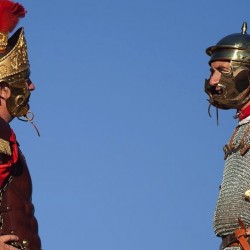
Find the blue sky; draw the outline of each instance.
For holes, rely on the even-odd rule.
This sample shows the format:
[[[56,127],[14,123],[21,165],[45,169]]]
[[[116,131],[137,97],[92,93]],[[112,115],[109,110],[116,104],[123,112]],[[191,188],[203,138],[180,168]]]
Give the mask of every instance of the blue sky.
[[[33,181],[33,199],[44,249],[131,250],[161,250],[172,249],[205,250],[218,249],[220,241],[213,233],[212,219],[223,169],[223,146],[228,140],[236,123],[233,111],[220,111],[219,127],[216,125],[215,110],[212,108],[212,120],[207,113],[207,98],[203,91],[204,79],[209,76],[208,58],[203,51],[228,34],[240,32],[243,21],[249,21],[250,2],[245,0],[237,4],[230,0],[212,1],[144,0],[112,0],[34,1],[22,0],[21,4],[25,6],[28,12],[18,25],[25,27],[31,66],[31,78],[37,87],[31,98],[31,109],[35,114],[35,122],[41,134],[40,139],[31,125],[15,120],[12,124],[29,165]]]

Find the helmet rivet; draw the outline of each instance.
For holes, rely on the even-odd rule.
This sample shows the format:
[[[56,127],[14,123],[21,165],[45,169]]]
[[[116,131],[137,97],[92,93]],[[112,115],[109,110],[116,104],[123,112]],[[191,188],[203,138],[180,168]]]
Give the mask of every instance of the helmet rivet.
[[[247,34],[247,22],[244,22],[242,26],[242,34]]]

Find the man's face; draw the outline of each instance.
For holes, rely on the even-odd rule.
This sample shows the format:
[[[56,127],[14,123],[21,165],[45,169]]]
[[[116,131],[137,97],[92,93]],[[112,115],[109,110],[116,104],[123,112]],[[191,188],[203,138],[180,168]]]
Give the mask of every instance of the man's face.
[[[9,112],[12,117],[16,117],[25,116],[29,110],[29,103],[30,91],[33,91],[35,88],[34,84],[29,80],[26,81],[18,82],[10,84],[10,89],[11,93],[10,97],[6,100],[7,106]]]
[[[215,87],[216,91],[220,91],[220,86],[219,88],[218,84],[221,78],[222,73],[223,74],[227,74],[231,71],[230,62],[226,61],[215,61],[211,63],[210,73],[211,72],[209,80],[209,85]]]
[[[209,101],[212,105],[222,109],[239,109],[243,107],[249,100],[250,96],[250,76],[249,67],[241,63],[236,62],[232,61],[215,61],[211,63],[211,67],[210,69],[211,73],[209,79],[205,81],[205,91],[210,97]]]

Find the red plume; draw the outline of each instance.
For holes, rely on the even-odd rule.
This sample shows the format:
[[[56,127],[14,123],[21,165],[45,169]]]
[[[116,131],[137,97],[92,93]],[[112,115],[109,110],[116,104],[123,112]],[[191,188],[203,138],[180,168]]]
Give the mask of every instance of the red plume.
[[[25,10],[23,6],[18,3],[15,3],[9,0],[0,0],[0,32],[11,32],[16,26],[20,18],[24,17],[27,11]]]

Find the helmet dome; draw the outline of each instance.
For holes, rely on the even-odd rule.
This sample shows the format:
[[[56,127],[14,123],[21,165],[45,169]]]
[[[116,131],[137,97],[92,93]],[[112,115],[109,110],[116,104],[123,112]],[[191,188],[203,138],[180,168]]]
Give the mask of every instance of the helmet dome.
[[[232,61],[243,62],[245,63],[250,64],[250,35],[247,34],[247,24],[245,21],[242,26],[242,32],[240,33],[233,33],[235,34],[228,35],[220,40],[216,45],[209,47],[206,49],[206,53],[211,57],[209,64],[214,61],[223,60]]]

